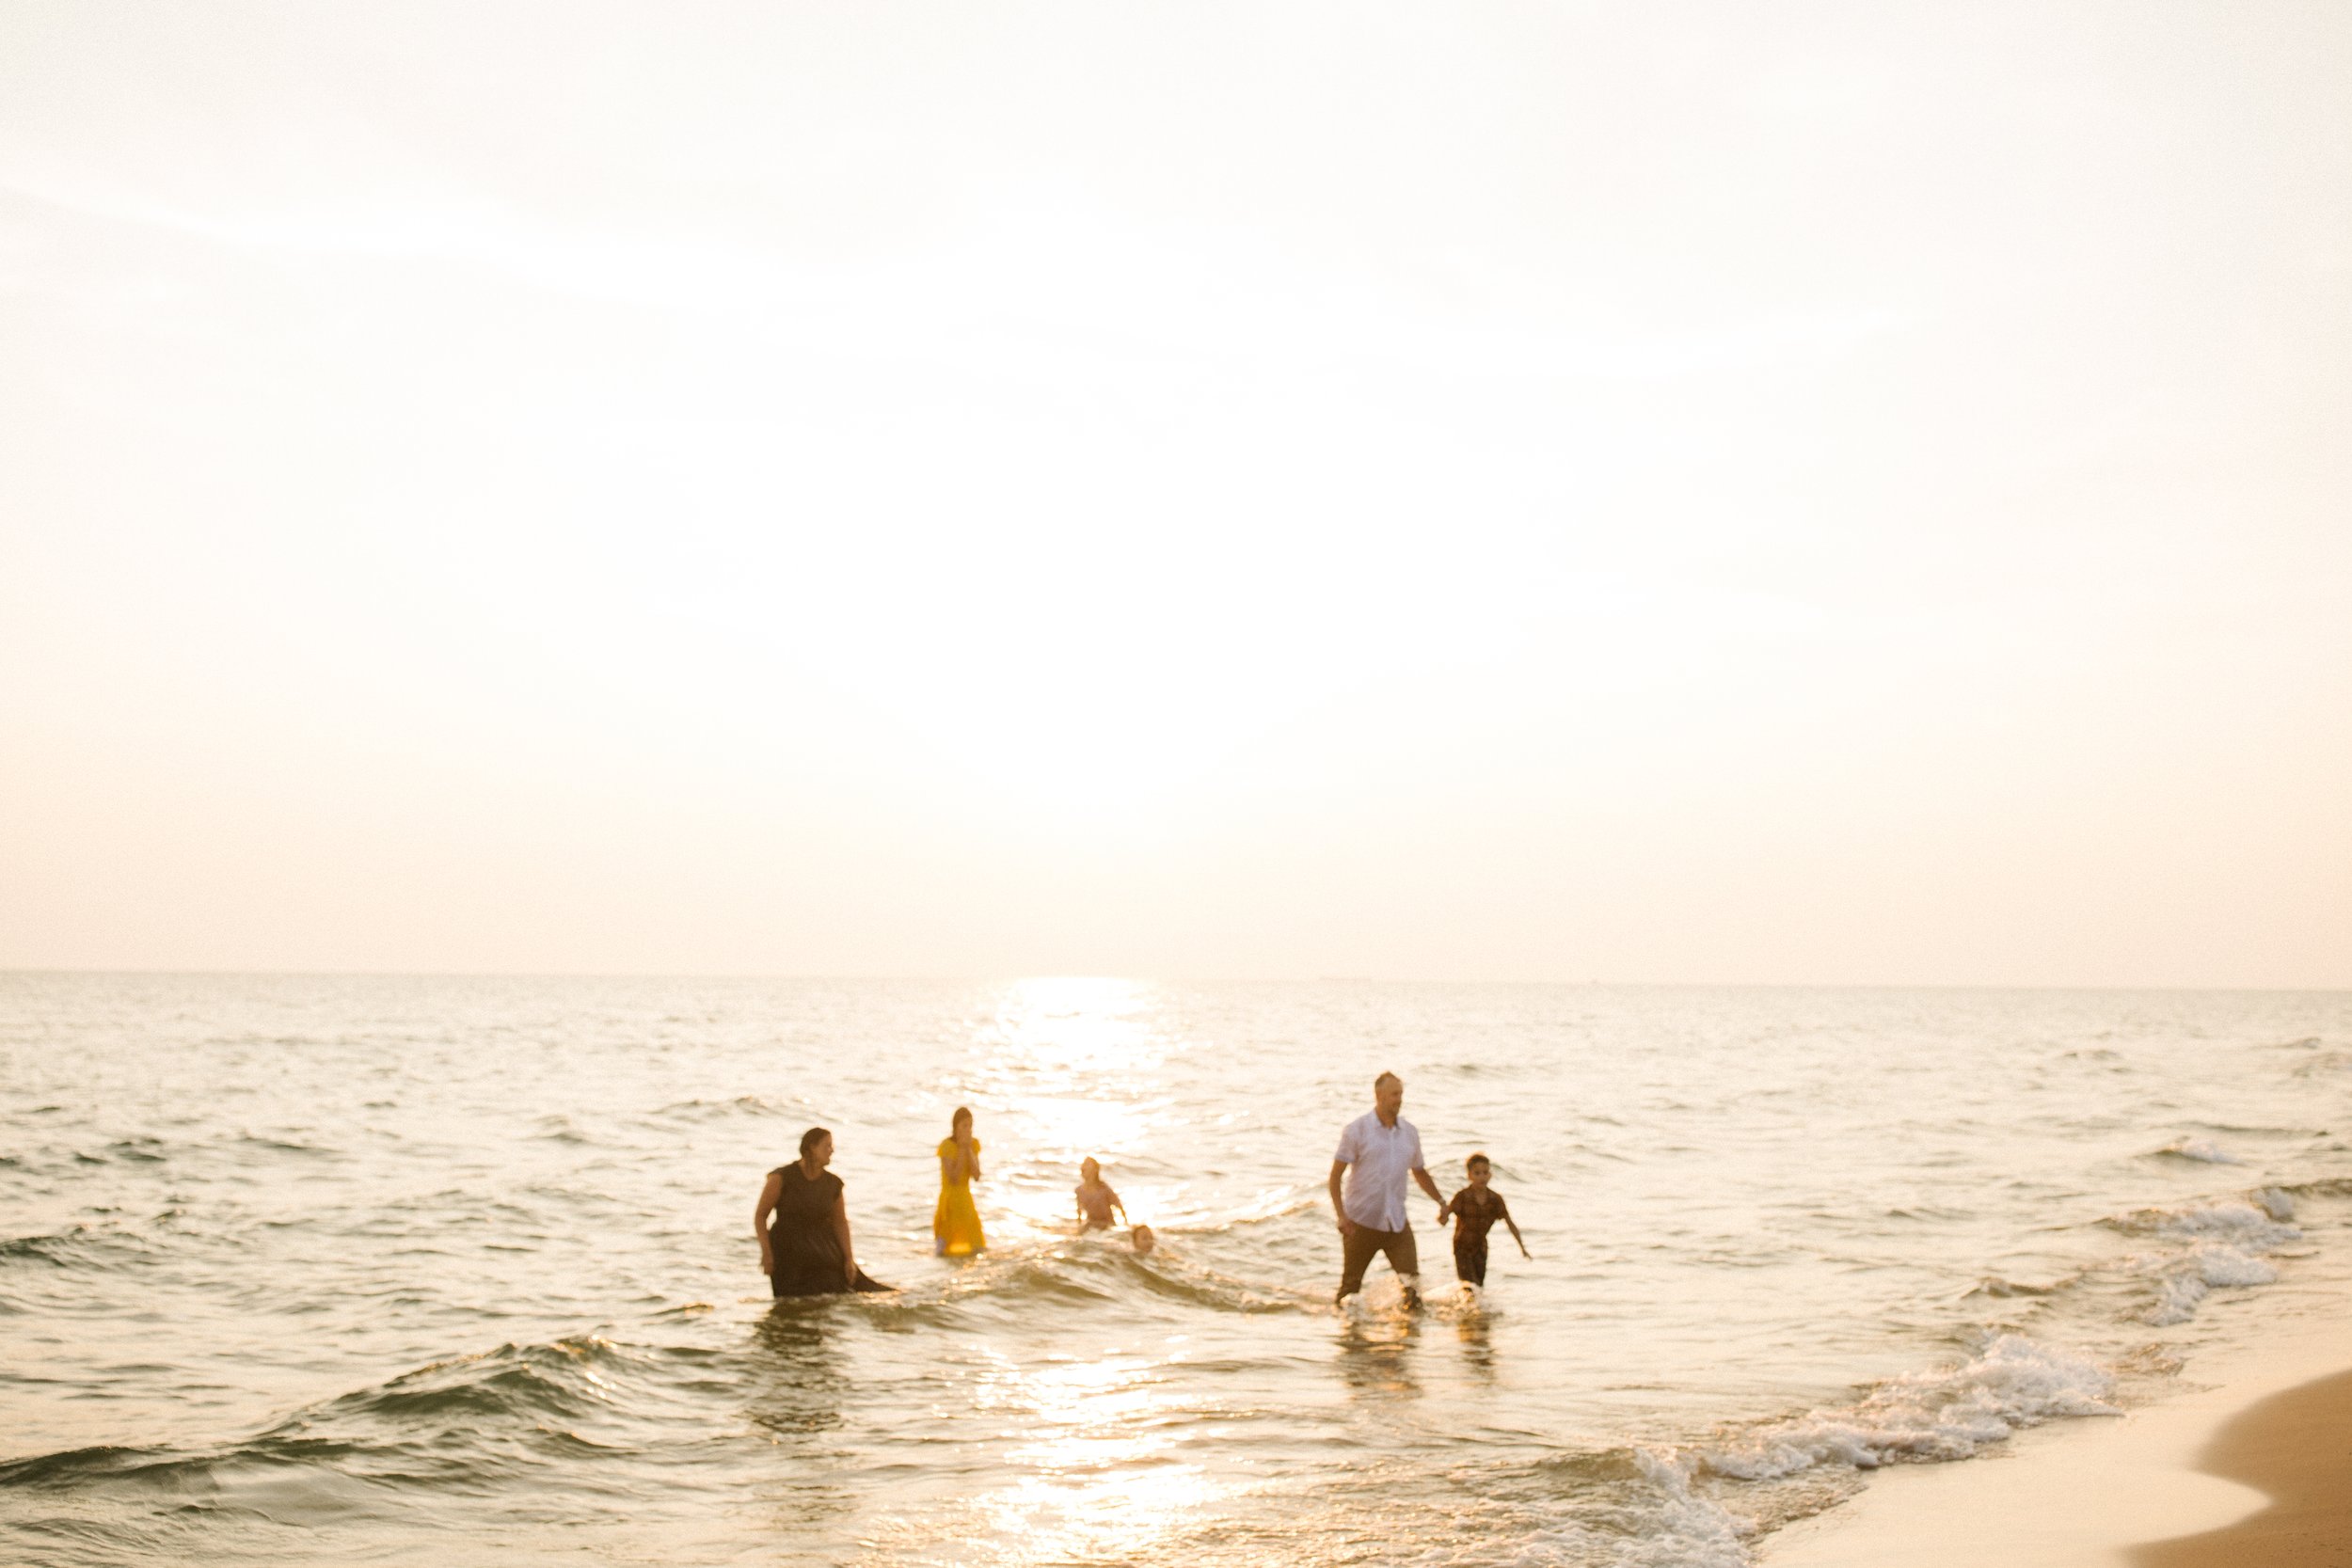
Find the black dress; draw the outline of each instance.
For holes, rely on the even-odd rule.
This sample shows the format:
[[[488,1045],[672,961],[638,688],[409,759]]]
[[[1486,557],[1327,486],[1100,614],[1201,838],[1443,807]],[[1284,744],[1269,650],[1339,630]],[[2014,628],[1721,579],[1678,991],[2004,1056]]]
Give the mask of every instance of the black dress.
[[[858,1271],[853,1287],[845,1276],[843,1253],[833,1226],[833,1212],[845,1184],[829,1171],[810,1179],[797,1161],[770,1173],[781,1177],[780,1192],[771,1223],[770,1237],[774,1271],[770,1278],[775,1297],[887,1291]]]

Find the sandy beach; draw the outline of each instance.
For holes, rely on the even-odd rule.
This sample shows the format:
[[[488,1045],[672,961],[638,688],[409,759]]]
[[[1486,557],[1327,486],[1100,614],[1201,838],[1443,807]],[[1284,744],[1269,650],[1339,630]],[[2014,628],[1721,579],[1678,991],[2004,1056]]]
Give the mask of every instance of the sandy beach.
[[[2336,1568],[2352,1563],[2352,1370],[2305,1384],[2264,1400],[2229,1421],[2199,1460],[2201,1470],[2260,1489],[2270,1500],[2260,1513],[2220,1528],[2141,1546],[2131,1553],[2135,1568],[2227,1568],[2256,1562],[2270,1568]]]
[[[2061,1422],[2021,1434],[2005,1450],[1976,1463],[1889,1469],[1856,1501],[1775,1534],[1759,1554],[1769,1568],[1867,1568],[1898,1561],[1922,1568],[1958,1568],[1994,1560],[2009,1568],[2305,1568],[2352,1563],[2352,1320],[2332,1290],[2315,1282],[2246,1316],[2240,1339],[2191,1360],[2176,1394],[2113,1418]]]

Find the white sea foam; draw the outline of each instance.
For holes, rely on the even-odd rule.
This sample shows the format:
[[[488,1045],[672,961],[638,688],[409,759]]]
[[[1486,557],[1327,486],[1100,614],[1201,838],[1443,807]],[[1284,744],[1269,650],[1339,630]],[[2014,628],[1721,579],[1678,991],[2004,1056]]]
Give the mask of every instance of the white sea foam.
[[[1755,1525],[1703,1494],[1687,1462],[1669,1452],[1638,1449],[1632,1453],[1633,1465],[1650,1496],[1580,1515],[1570,1514],[1519,1530],[1507,1547],[1486,1535],[1430,1547],[1409,1560],[1425,1567],[1543,1568],[1605,1563],[1612,1568],[1747,1568]]]
[[[1665,1568],[1710,1568],[1720,1565],[1744,1564],[1748,1560],[1745,1544],[1753,1527],[1692,1488],[1692,1467],[1671,1455],[1638,1449],[1636,1461],[1645,1478],[1664,1496],[1663,1529],[1658,1530],[1649,1554],[1619,1560]]]
[[[2145,1321],[2155,1326],[2171,1326],[2190,1320],[2215,1287],[2250,1287],[2274,1283],[2278,1276],[2275,1267],[2225,1243],[2201,1243],[2185,1257],[2169,1259],[2149,1271],[2156,1277],[2156,1298],[2145,1313]]]
[[[2190,1320],[2214,1289],[2256,1287],[2275,1282],[2279,1273],[2262,1255],[2300,1240],[2303,1232],[2288,1222],[2296,1211],[2290,1196],[2273,1186],[2251,1193],[2248,1200],[2230,1200],[2169,1210],[2144,1210],[2117,1222],[2117,1227],[2183,1243],[2173,1249],[2134,1258],[2130,1267],[2154,1280],[2154,1297],[2141,1315],[2153,1326],[2172,1326]]]
[[[2225,1240],[2238,1245],[2265,1250],[2301,1239],[2300,1230],[2273,1218],[2266,1206],[2247,1200],[2226,1200],[2163,1212],[2156,1225],[2160,1233],[2201,1239],[2212,1238]]]
[[[1882,1382],[1853,1405],[1773,1423],[1702,1451],[1697,1459],[1708,1471],[1741,1480],[1771,1480],[1828,1463],[1872,1468],[1896,1462],[1962,1460],[2024,1428],[2058,1417],[2120,1415],[2107,1399],[2113,1380],[2105,1369],[2084,1355],[2014,1334],[2002,1334],[1968,1360],[1953,1367]]]

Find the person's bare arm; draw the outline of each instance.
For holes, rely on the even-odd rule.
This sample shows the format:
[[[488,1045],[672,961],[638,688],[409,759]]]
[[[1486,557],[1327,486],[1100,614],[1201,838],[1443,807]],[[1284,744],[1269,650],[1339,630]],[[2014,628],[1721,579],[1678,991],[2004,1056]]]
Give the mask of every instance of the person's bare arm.
[[[774,1264],[768,1223],[780,1199],[782,1185],[781,1171],[771,1173],[766,1179],[756,1205],[755,1216],[755,1231],[760,1249],[762,1274],[774,1275]]]
[[[1442,1208],[1447,1201],[1445,1196],[1441,1193],[1434,1180],[1424,1168],[1415,1167],[1412,1172],[1413,1177],[1423,1191],[1434,1200],[1438,1202]]]
[[[1524,1241],[1515,1221],[1506,1210],[1502,1217],[1522,1255],[1532,1260],[1532,1255],[1525,1246]]]
[[[1345,1212],[1342,1196],[1343,1177],[1347,1167],[1347,1161],[1335,1159],[1332,1164],[1328,1180],[1328,1190],[1340,1231],[1343,1236],[1351,1236],[1356,1227]]]
[[[951,1140],[951,1151],[941,1156],[944,1178],[950,1183],[960,1180],[977,1180],[980,1175],[977,1148],[972,1139]]]
[[[1436,1223],[1442,1225],[1454,1212],[1454,1207],[1453,1199],[1447,1199],[1441,1205],[1438,1214]]]
[[[832,1213],[832,1224],[844,1260],[845,1283],[854,1290],[858,1273],[854,1259],[850,1224],[847,1217],[845,1194],[837,1191]]]

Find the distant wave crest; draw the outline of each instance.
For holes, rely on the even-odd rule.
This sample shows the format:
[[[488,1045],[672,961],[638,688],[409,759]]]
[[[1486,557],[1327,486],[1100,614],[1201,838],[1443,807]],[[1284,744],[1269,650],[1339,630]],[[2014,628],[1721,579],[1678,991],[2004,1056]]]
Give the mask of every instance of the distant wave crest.
[[[2169,1157],[2198,1163],[2219,1164],[2241,1164],[2245,1162],[2231,1154],[2210,1140],[2183,1136],[2153,1151],[2158,1157]]]

